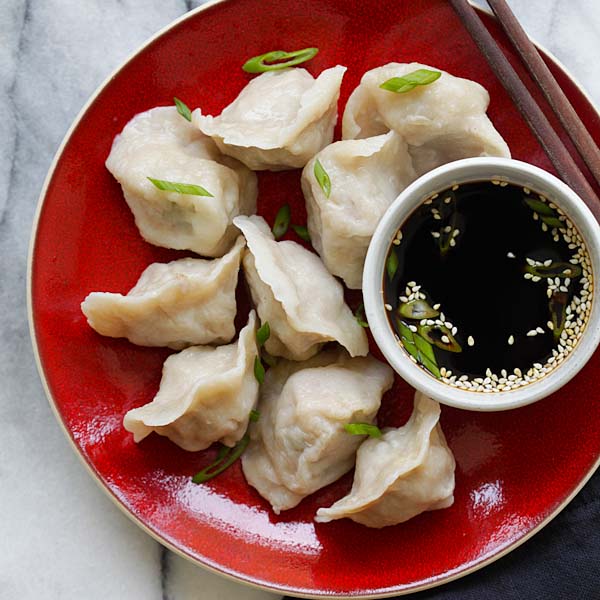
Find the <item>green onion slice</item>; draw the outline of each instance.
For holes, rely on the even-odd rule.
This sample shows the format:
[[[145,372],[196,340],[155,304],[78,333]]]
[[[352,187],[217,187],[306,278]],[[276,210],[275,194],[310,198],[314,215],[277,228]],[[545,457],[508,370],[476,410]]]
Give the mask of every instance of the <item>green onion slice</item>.
[[[354,314],[354,316],[359,325],[364,328],[368,328],[369,326],[365,316],[364,303],[361,302],[361,303],[356,310]]]
[[[263,384],[265,376],[265,370],[263,365],[259,356],[256,355],[254,363],[254,373],[255,377],[259,384]]]
[[[371,437],[378,438],[382,436],[382,432],[376,425],[365,423],[351,423],[344,425],[344,429],[350,434],[355,435],[368,435]]]
[[[199,484],[211,480],[231,466],[244,452],[250,440],[249,435],[246,433],[234,447],[230,448],[223,446],[220,450],[215,461],[210,465],[196,474],[192,479],[193,483]]]
[[[424,69],[420,69],[400,77],[394,77],[386,81],[379,86],[382,89],[396,93],[406,93],[418,86],[424,86],[432,83],[441,77],[441,72]]]
[[[544,215],[550,217],[555,217],[557,216],[554,210],[544,202],[540,200],[526,196],[524,196],[523,199],[524,201],[532,210],[541,215]]]
[[[418,320],[425,319],[431,319],[438,316],[439,312],[431,307],[427,301],[420,299],[415,299],[399,305],[398,310],[400,315],[406,318]]]
[[[249,416],[249,420],[252,422],[256,422],[259,420],[260,416],[260,412],[256,410],[251,410]]]
[[[329,177],[327,173],[318,159],[315,162],[313,172],[314,170],[314,175],[319,185],[327,198],[331,197],[330,196],[331,190],[331,182]]]
[[[267,71],[278,70],[294,66],[312,59],[318,52],[318,48],[312,47],[290,52],[280,50],[272,51],[249,59],[241,68],[248,73],[262,73]]]
[[[399,261],[397,256],[393,249],[392,249],[386,261],[386,268],[387,274],[390,280],[394,280],[393,279],[396,273],[399,265]]]
[[[266,322],[256,331],[256,339],[258,347],[262,348],[270,336],[270,327],[268,322]]]
[[[287,231],[289,227],[291,216],[291,210],[289,205],[286,204],[281,207],[277,213],[272,230],[274,236],[276,240],[281,238]]]
[[[160,190],[178,192],[176,193],[209,197],[213,197],[213,195],[200,185],[182,183],[174,182],[147,177],[148,180],[152,182],[154,186]]]
[[[306,242],[310,243],[311,239],[306,226],[296,225],[291,225],[292,228],[299,237]]]
[[[554,278],[567,279],[565,278],[576,279],[581,275],[582,269],[580,265],[557,261],[552,263],[548,266],[541,266],[525,265],[525,271],[541,278]]]
[[[191,111],[187,105],[182,101],[176,97],[173,98],[175,104],[177,108],[177,112],[188,121],[191,122],[192,118]]]
[[[432,346],[428,341],[417,333],[413,333],[407,324],[398,318],[397,322],[400,335],[400,340],[403,346],[410,355],[421,365],[435,377],[439,379],[441,376]]]

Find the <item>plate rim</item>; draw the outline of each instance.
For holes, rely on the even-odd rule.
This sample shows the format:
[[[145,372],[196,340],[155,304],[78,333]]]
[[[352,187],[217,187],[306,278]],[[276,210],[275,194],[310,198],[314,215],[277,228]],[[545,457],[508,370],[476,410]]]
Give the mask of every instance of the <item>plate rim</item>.
[[[63,420],[49,386],[40,356],[33,312],[32,282],[33,262],[36,245],[39,222],[49,186],[63,153],[73,134],[90,107],[109,84],[125,67],[149,46],[178,25],[206,10],[233,0],[208,0],[207,2],[183,14],[160,29],[130,53],[108,75],[95,89],[81,108],[67,130],[53,157],[39,194],[32,223],[28,248],[26,278],[26,292],[28,327],[36,366],[46,398],[54,416],[73,451],[95,483],[126,517],[161,545],[195,565],[235,583],[261,590],[299,598],[313,599],[344,600],[351,598],[358,600],[369,600],[402,596],[427,590],[461,579],[499,560],[528,541],[559,515],[577,495],[600,467],[600,455],[571,492],[553,511],[522,537],[481,561],[460,570],[455,569],[426,583],[401,589],[370,593],[332,595],[324,591],[320,593],[290,589],[265,582],[259,583],[240,574],[233,574],[192,556],[155,531],[134,514],[116,495],[102,479],[80,450]],[[529,36],[536,47],[559,68],[574,85],[600,118],[600,108],[587,91],[561,60],[533,37]],[[479,12],[495,18],[492,10],[478,5],[472,0],[467,0]]]

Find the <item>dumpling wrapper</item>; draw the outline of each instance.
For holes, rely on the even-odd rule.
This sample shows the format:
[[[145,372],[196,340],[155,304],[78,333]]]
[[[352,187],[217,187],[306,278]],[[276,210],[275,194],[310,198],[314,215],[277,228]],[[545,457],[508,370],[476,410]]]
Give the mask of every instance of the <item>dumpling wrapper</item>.
[[[405,425],[397,429],[385,429],[381,438],[367,439],[358,450],[353,486],[349,494],[328,508],[320,508],[315,518],[317,522],[328,522],[335,519],[348,518],[369,527],[379,528],[404,522],[425,511],[447,508],[453,504],[455,460],[447,444],[439,422],[440,412],[439,404],[418,391],[415,395],[413,414]]]
[[[155,263],[146,268],[133,288],[125,296],[118,293],[91,292],[80,306],[90,326],[100,334],[111,337],[125,337],[135,344],[146,346],[167,346],[178,350],[191,345],[229,343],[235,334],[234,321],[237,309],[235,294],[241,257],[245,244],[244,236],[239,236],[232,249],[223,258],[210,260],[186,258],[166,263]]]
[[[342,285],[329,273],[318,256],[295,242],[289,241],[276,242],[266,222],[261,216],[237,217],[234,222],[244,235],[248,246],[242,262],[253,301],[262,323],[269,322],[271,334],[264,347],[272,356],[280,356],[294,360],[305,360],[316,354],[325,342],[336,341],[347,349],[351,356],[365,356],[368,352],[368,340],[363,328],[359,325],[345,302]]]
[[[340,349],[323,352],[305,362],[281,361],[267,372],[261,391],[259,405],[260,419],[250,427],[251,441],[241,461],[246,479],[272,506],[275,513],[294,507],[306,496],[336,480],[353,467],[356,450],[365,437],[347,433],[343,425],[354,422],[373,423],[384,392],[393,385],[393,372],[391,368],[369,356],[365,358],[349,358],[345,352]]]
[[[125,199],[134,215],[136,224],[143,238],[154,245],[170,248],[193,251],[204,256],[219,257],[229,250],[238,234],[231,220],[239,214],[253,214],[256,210],[257,184],[256,175],[240,163],[221,154],[212,140],[203,135],[178,113],[175,107],[159,107],[136,115],[115,139],[106,166],[122,186]],[[159,190],[147,177],[173,182],[200,185],[210,193],[212,197],[177,193]]]
[[[380,84],[394,77],[401,77],[419,69],[440,70],[420,63],[390,63],[366,72],[348,100],[343,117],[343,139],[367,138],[385,133],[391,129],[400,134],[407,142],[416,172],[420,175],[440,165],[463,158],[481,156],[510,157],[510,151],[506,143],[496,130],[486,114],[490,99],[487,91],[479,83],[454,76],[444,71],[439,79],[428,85],[418,86],[406,93],[395,93],[379,88]]]
[[[212,137],[222,152],[239,160],[253,170],[279,170],[303,167],[312,156],[332,141],[334,128],[337,118],[337,106],[342,78],[347,68],[338,65],[322,72],[316,79],[303,68],[292,68],[266,72],[251,80],[232,103],[223,110],[220,116],[202,115],[200,108],[193,111],[192,122],[205,134]]]
[[[362,273],[367,250],[373,234],[383,214],[404,188],[417,177],[412,165],[412,159],[407,150],[407,145],[399,135],[391,131],[386,134],[361,140],[345,140],[329,145],[308,162],[302,174],[302,184],[308,217],[308,226],[311,242],[332,274],[341,277],[350,289],[360,289],[362,285]],[[327,197],[313,174],[317,159],[329,176],[331,184],[330,196]]]
[[[256,313],[251,311],[247,325],[242,329],[236,343],[221,347],[199,346],[191,347],[171,356],[165,361],[159,391],[151,403],[129,411],[124,418],[124,428],[133,433],[135,442],[139,442],[153,432],[166,437],[185,450],[196,451],[204,449],[218,441],[232,447],[242,438],[248,426],[250,411],[254,409],[258,399],[259,386],[254,374],[254,362],[258,352],[255,338],[256,328]]]

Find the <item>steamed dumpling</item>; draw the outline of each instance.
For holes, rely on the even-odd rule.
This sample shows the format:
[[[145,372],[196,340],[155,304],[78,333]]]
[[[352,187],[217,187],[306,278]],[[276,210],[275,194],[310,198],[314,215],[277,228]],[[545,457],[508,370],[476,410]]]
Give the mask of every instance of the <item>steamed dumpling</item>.
[[[276,242],[268,226],[262,217],[237,217],[234,222],[245,236],[248,248],[244,255],[243,262],[244,272],[261,322],[269,322],[271,334],[264,347],[270,354],[296,360],[304,360],[316,354],[325,342],[336,341],[346,348],[351,356],[365,356],[368,351],[368,340],[363,328],[359,325],[345,302],[341,284],[330,274],[317,256],[300,245],[291,241]]]
[[[253,170],[278,170],[303,167],[312,156],[332,141],[334,128],[337,118],[337,103],[345,67],[337,66],[322,72],[316,79],[303,68],[292,68],[266,72],[251,80],[232,103],[217,117],[202,114],[199,108],[193,112],[193,123],[205,134],[213,138],[222,152],[239,160]]]
[[[351,492],[328,508],[319,508],[315,521],[324,522],[344,518],[349,518],[366,526],[379,528],[403,522],[425,511],[447,508],[453,504],[455,461],[439,424],[440,408],[439,404],[418,391],[415,396],[414,409],[409,421],[401,428],[384,430],[383,437],[367,439],[358,450],[354,480]]]
[[[259,420],[250,427],[251,441],[241,461],[246,479],[272,506],[275,513],[294,507],[306,496],[336,480],[354,466],[355,452],[365,437],[346,433],[344,425],[350,423],[373,423],[380,404],[382,395],[393,384],[393,373],[390,367],[372,358],[350,358],[341,350],[324,352],[303,363],[281,361],[267,372],[261,391]]]
[[[141,441],[153,431],[168,438],[183,449],[190,451],[202,450],[218,441],[228,446],[234,446],[242,437],[247,429],[250,412],[255,407],[258,397],[258,383],[254,375],[254,361],[258,353],[255,337],[256,327],[256,315],[252,310],[247,325],[241,331],[237,343],[219,347],[197,346],[189,348],[171,356],[165,361],[159,391],[151,403],[129,411],[124,418],[124,428],[133,433],[135,442]]]
[[[122,186],[125,198],[134,215],[136,224],[145,240],[155,245],[177,249],[188,249],[205,256],[219,257],[229,250],[237,234],[231,219],[240,214],[253,214],[256,209],[257,185],[256,175],[235,160],[222,156],[210,138],[205,137],[177,112],[176,107],[160,107],[136,115],[115,139],[106,166]],[[147,177],[173,182],[200,185],[213,196],[203,196],[158,190]]]
[[[403,189],[417,177],[406,144],[395,131],[383,135],[360,140],[345,140],[329,145],[312,159],[306,166],[302,175],[302,187],[306,201],[309,234],[312,243],[330,272],[342,278],[349,288],[357,289],[361,287],[363,266],[370,240],[383,214]],[[313,174],[317,159],[329,176],[331,184],[330,197],[326,196]]]
[[[243,236],[239,236],[233,248],[223,258],[210,260],[186,258],[166,263],[155,263],[146,268],[137,283],[126,296],[116,293],[93,292],[87,296],[81,306],[90,326],[100,334],[112,337],[126,337],[133,343],[144,346],[167,346],[178,350],[190,345],[214,343],[219,344],[229,342],[235,334],[234,320],[237,311],[235,293],[241,256],[245,244]]]
[[[391,129],[400,134],[408,144],[416,172],[420,175],[436,167],[457,159],[480,156],[510,157],[509,148],[486,115],[489,102],[489,93],[476,82],[454,76],[442,71],[441,77],[431,84],[417,87],[406,93],[396,93],[381,89],[379,85],[393,77],[401,77],[419,69],[440,70],[420,63],[390,63],[364,73],[360,84],[350,96],[343,117],[343,139],[366,138],[382,134]]]

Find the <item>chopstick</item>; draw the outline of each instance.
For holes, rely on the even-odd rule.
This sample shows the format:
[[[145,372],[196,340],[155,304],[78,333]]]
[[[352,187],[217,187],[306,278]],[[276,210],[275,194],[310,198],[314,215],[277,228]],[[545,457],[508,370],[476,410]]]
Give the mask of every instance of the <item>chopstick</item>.
[[[584,200],[598,221],[600,221],[600,200],[544,114],[479,17],[467,0],[448,0],[500,81],[543,148],[562,179]]]
[[[600,184],[600,150],[596,144],[539,53],[533,43],[529,38],[505,0],[487,0],[503,29],[516,49],[529,72],[540,88],[548,102],[582,157],[596,181]]]

